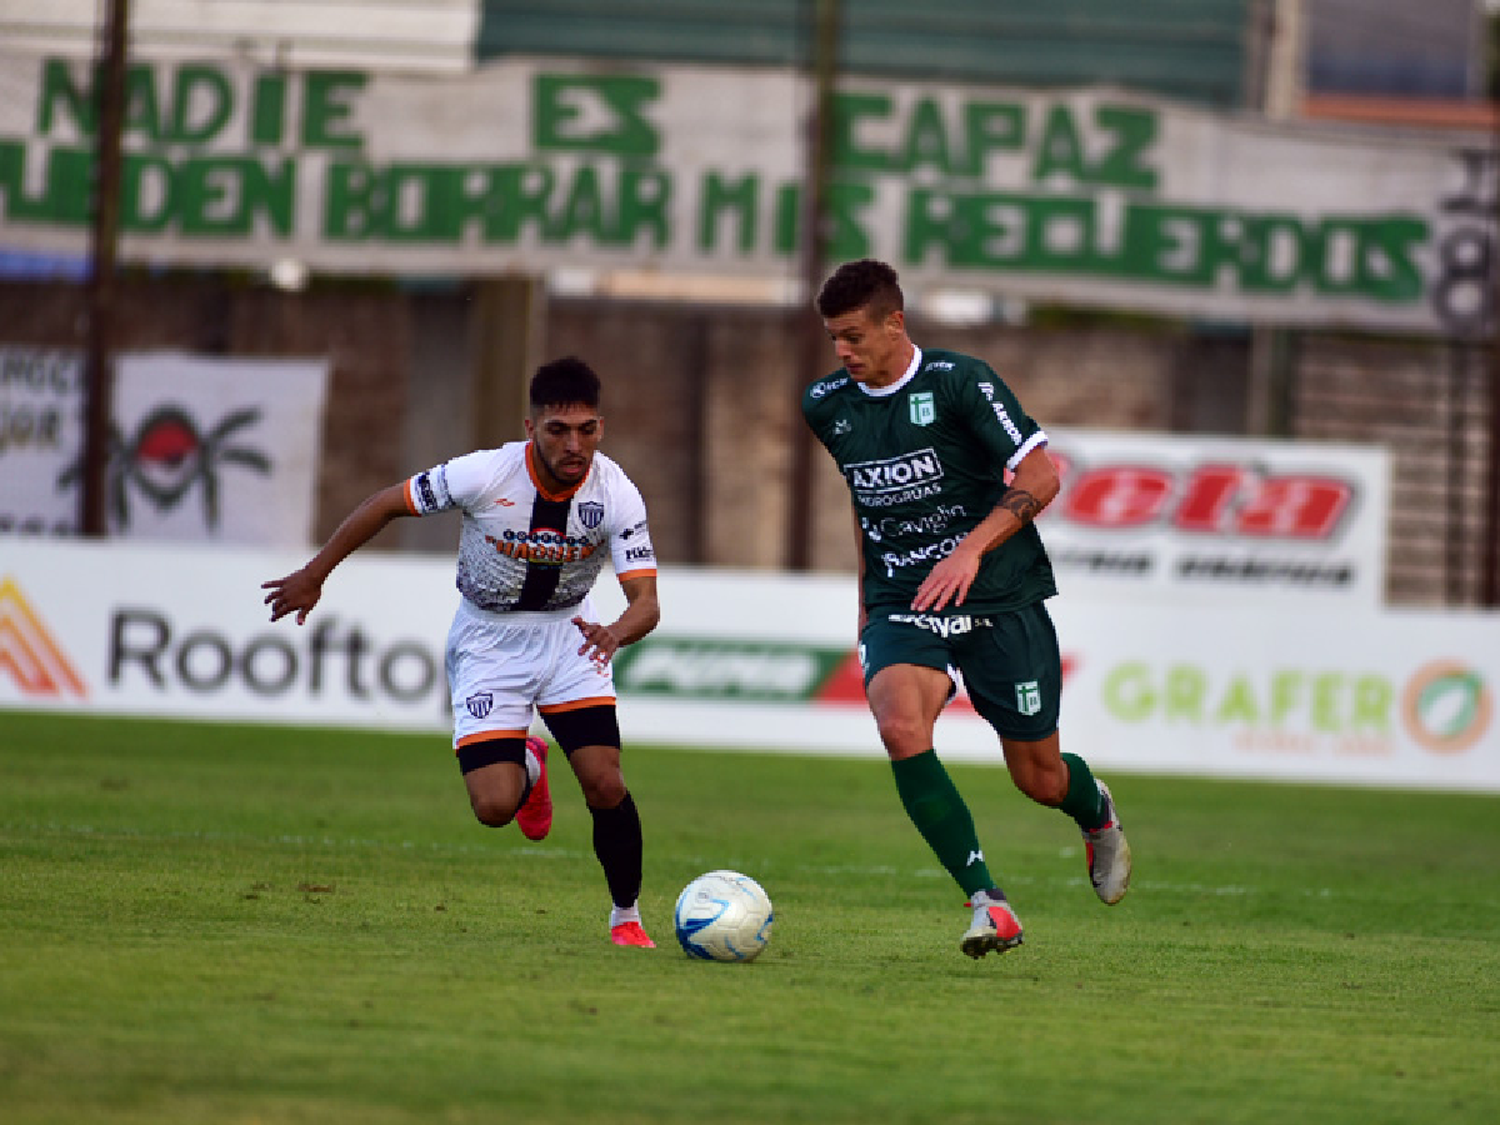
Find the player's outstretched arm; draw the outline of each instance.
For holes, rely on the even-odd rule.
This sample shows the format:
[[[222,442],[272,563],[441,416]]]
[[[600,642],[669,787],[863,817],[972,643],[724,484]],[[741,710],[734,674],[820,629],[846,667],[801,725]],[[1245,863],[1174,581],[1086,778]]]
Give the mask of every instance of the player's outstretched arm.
[[[339,526],[321,550],[302,568],[286,576],[263,583],[262,588],[268,590],[263,602],[271,607],[271,621],[295,612],[297,624],[302,624],[320,599],[324,580],[341,561],[371,539],[394,518],[412,514],[407,507],[404,482],[383,489],[366,498]]]
[[[592,652],[591,659],[601,664],[608,663],[619,649],[646,636],[659,623],[660,615],[656,577],[652,575],[641,575],[622,580],[621,585],[627,600],[626,609],[612,625],[589,622],[581,617],[572,618],[573,622],[586,639],[579,650],[579,656]]]

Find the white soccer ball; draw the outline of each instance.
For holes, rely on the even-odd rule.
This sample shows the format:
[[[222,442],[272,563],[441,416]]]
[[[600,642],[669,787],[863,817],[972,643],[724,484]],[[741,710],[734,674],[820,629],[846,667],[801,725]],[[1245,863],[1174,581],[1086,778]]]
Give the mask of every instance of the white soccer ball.
[[[768,945],[773,925],[773,906],[764,889],[751,877],[732,870],[715,870],[696,877],[683,889],[676,903],[674,918],[676,936],[684,951],[694,958],[721,961],[751,961]]]

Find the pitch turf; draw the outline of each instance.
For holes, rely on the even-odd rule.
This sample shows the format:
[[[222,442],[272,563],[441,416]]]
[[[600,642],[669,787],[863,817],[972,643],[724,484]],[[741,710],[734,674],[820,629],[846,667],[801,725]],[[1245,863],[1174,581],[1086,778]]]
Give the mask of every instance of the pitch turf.
[[[473,822],[443,738],[0,714],[0,1116],[8,1125],[308,1123],[965,1123],[1485,1122],[1500,1120],[1500,798],[1109,776],[1138,861],[1132,893],[1115,909],[1098,904],[1084,879],[1080,840],[1067,822],[1020,799],[999,768],[955,767],[989,853],[1027,928],[1020,950],[972,963],[956,950],[968,914],[903,817],[884,762],[630,748],[626,768],[648,832],[644,913],[658,950],[617,950],[605,940],[605,899],[575,781],[555,773],[556,827],[543,845]],[[718,865],[741,868],[765,883],[779,910],[771,948],[750,966],[691,962],[674,946],[668,913],[690,877]]]

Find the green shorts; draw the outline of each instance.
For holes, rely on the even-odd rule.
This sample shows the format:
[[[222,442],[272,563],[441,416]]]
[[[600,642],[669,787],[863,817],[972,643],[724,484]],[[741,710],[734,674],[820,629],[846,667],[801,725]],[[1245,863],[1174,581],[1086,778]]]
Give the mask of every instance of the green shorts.
[[[1061,659],[1055,629],[1042,601],[1013,611],[980,615],[956,614],[932,615],[894,609],[872,610],[860,639],[859,654],[866,686],[880,669],[896,664],[911,664],[945,671],[956,680],[960,674],[976,711],[1003,737],[1030,742],[1047,737],[1058,728],[1062,682]]]

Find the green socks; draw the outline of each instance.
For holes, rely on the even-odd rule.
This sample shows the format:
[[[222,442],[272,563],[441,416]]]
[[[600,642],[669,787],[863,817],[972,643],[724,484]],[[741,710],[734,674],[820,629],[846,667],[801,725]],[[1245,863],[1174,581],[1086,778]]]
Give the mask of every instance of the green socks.
[[[969,896],[995,886],[984,860],[970,811],[935,753],[930,750],[916,756],[891,762],[898,792],[909,817],[944,867]]]
[[[1058,808],[1076,822],[1082,830],[1089,831],[1102,827],[1106,819],[1106,811],[1102,794],[1090,769],[1084,759],[1069,753],[1063,753],[1061,757],[1069,772],[1069,783],[1067,793]]]

